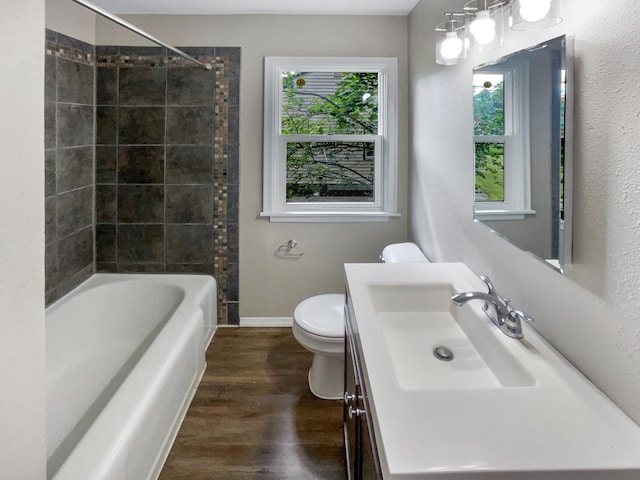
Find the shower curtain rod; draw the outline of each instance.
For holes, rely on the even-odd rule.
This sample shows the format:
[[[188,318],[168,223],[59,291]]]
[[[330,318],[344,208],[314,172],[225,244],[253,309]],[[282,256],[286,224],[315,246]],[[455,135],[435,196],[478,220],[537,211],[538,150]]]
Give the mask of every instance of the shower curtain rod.
[[[111,13],[99,6],[85,0],[72,0],[76,3],[96,13],[145,38],[156,44],[166,48],[190,61],[199,65],[205,70],[209,71],[213,69],[211,64],[202,62],[188,54],[160,40],[136,26],[116,15]]]

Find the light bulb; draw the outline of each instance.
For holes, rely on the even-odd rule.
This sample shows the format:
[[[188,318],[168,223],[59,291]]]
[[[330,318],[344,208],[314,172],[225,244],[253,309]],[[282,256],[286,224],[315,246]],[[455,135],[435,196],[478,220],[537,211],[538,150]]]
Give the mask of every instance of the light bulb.
[[[446,32],[446,38],[442,42],[440,46],[440,53],[443,58],[448,60],[453,59],[459,57],[463,50],[463,44],[462,40],[458,37],[456,32]]]
[[[492,43],[496,36],[496,25],[494,20],[490,18],[489,11],[485,10],[477,12],[475,18],[469,26],[469,30],[479,45],[487,45]]]
[[[549,13],[551,6],[551,0],[520,0],[520,8],[519,12],[521,17],[526,21],[531,22],[535,22],[541,20]]]

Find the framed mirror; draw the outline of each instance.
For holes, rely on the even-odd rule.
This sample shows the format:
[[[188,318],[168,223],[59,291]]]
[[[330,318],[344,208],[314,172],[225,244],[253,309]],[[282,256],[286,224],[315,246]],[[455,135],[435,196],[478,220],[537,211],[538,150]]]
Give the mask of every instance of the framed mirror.
[[[473,68],[474,153],[475,185],[474,218],[508,241],[560,271],[571,261],[572,124],[572,43],[570,38],[562,36]]]

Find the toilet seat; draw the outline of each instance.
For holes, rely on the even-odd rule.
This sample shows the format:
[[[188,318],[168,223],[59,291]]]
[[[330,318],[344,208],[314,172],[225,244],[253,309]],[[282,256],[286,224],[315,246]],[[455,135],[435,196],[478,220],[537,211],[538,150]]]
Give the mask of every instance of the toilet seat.
[[[308,298],[300,303],[296,308],[294,312],[294,321],[301,329],[310,334],[326,338],[332,338],[339,339],[344,338],[345,334],[344,319],[344,312],[345,294],[323,294]]]

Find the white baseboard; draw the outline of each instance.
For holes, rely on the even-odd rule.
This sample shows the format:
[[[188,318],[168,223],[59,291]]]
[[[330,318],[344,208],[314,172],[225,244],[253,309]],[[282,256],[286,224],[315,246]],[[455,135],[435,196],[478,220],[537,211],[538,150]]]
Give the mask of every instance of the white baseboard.
[[[292,327],[293,319],[292,317],[240,317],[240,327]]]

